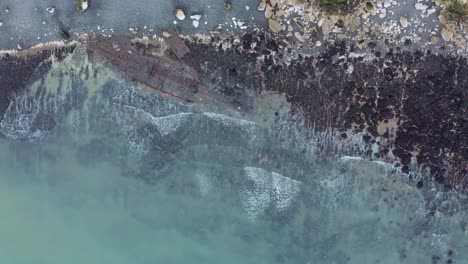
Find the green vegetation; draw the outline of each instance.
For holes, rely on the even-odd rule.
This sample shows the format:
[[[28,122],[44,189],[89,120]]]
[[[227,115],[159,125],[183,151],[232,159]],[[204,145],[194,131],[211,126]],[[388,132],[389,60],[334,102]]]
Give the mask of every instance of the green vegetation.
[[[463,18],[467,18],[468,16],[468,4],[461,3],[459,0],[452,0],[450,5],[448,7],[448,11],[453,14],[457,15]]]
[[[362,0],[320,0],[319,2],[319,6],[324,10],[328,12],[335,13],[345,13],[353,11],[359,4]]]

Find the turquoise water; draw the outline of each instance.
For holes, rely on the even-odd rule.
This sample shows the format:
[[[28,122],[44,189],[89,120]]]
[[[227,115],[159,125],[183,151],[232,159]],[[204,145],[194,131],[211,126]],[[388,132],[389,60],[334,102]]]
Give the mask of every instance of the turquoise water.
[[[0,140],[0,263],[18,264],[133,263],[354,263],[444,263],[450,260],[457,264],[466,262],[468,249],[466,222],[465,197],[450,193],[441,193],[428,189],[420,190],[384,165],[348,157],[331,159],[314,155],[315,142],[321,142],[320,135],[304,135],[286,120],[287,113],[277,118],[271,127],[260,126],[255,120],[217,114],[169,101],[153,94],[137,93],[128,85],[103,71],[90,80],[83,79],[79,73],[67,77],[57,74],[32,85],[29,92],[19,95],[10,107],[0,128],[5,137]]]

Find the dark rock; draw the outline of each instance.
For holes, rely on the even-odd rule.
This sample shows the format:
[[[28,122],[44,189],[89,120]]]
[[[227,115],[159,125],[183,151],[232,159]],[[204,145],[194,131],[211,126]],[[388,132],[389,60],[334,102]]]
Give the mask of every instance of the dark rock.
[[[424,185],[422,180],[421,180],[419,181],[418,181],[416,185],[418,189],[419,188],[423,188],[423,184]]]

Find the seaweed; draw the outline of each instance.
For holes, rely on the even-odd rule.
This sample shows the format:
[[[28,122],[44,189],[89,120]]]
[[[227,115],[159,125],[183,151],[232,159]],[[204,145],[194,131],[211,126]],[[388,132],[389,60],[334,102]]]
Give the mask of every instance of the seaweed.
[[[361,2],[361,0],[320,0],[319,3],[319,7],[328,12],[335,13],[343,13],[352,12]]]

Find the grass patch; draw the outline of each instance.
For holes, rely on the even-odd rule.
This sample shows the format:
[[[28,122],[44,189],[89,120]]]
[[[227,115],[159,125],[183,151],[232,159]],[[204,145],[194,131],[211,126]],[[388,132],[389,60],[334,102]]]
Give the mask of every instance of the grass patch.
[[[452,0],[450,5],[448,7],[448,11],[453,14],[457,15],[461,17],[466,18],[468,17],[468,4],[464,4],[460,2],[457,0]]]

